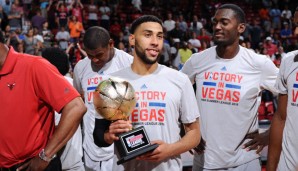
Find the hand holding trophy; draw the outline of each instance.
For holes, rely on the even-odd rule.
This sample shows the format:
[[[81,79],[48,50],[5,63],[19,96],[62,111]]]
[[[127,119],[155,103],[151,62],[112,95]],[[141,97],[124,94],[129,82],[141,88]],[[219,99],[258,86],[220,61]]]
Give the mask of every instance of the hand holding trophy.
[[[135,93],[134,89],[130,83],[124,80],[117,78],[110,78],[110,79],[102,81],[97,87],[94,93],[93,104],[94,102],[95,109],[102,117],[108,120],[113,122],[119,120],[128,120],[129,117],[136,104]],[[127,132],[118,135],[119,138],[120,139],[114,142],[120,156],[120,160],[116,162],[118,165],[135,158],[140,155],[153,150],[159,146],[156,144],[151,144],[144,127],[142,126]]]

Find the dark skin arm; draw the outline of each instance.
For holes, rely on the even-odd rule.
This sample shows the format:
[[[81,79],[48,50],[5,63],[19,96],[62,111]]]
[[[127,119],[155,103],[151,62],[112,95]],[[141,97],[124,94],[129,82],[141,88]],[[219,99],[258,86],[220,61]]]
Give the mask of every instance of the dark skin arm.
[[[281,95],[280,93],[278,100],[278,107],[276,112],[273,117],[269,136],[270,138],[268,151],[267,166],[267,171],[276,171],[276,170],[279,160],[282,148],[282,140],[283,132],[287,115],[287,103],[288,95]]]
[[[45,153],[47,157],[51,157],[59,151],[67,142],[73,135],[77,129],[85,112],[86,112],[86,108],[81,98],[77,97],[64,106],[62,110],[61,119],[57,127],[56,128],[54,133],[44,149],[45,149]],[[36,156],[18,168],[18,170],[21,170],[26,169],[26,171],[42,171],[47,167],[49,163],[40,159],[39,156]]]

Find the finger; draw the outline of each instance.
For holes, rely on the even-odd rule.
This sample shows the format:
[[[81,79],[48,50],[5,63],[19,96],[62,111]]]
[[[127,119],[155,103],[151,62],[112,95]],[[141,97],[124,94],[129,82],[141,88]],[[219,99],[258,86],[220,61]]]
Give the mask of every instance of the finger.
[[[29,164],[29,162],[27,162],[23,164],[16,169],[20,171],[26,168],[28,168]]]
[[[247,151],[256,150],[258,148],[258,144],[256,143],[246,148]]]
[[[256,153],[258,154],[263,150],[264,146],[265,145],[259,145],[257,150]]]
[[[249,147],[257,142],[254,140],[252,140],[248,142],[243,145],[243,148],[245,148]]]

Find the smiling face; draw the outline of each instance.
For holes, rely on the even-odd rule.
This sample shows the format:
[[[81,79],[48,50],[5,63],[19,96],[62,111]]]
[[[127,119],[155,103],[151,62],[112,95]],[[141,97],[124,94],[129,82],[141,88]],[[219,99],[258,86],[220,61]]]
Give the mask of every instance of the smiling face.
[[[140,58],[145,64],[153,64],[157,63],[161,53],[163,45],[163,31],[162,27],[159,23],[155,22],[145,22],[138,26],[139,27],[135,30],[134,34],[130,35],[129,40],[131,45],[134,46],[136,56]]]
[[[216,13],[212,20],[213,26],[213,39],[215,44],[218,45],[230,45],[236,43],[238,43],[240,34],[244,32],[245,28],[245,23],[239,23],[236,18],[235,15],[234,11],[230,9],[219,9]]]

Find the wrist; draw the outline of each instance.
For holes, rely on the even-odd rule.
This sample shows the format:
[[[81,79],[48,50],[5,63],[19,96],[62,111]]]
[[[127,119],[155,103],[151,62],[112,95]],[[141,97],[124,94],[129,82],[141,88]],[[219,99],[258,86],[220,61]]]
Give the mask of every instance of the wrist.
[[[49,156],[45,153],[45,149],[42,149],[39,154],[39,158],[44,161],[49,162],[55,158],[56,156],[56,154],[52,155],[54,156]]]

